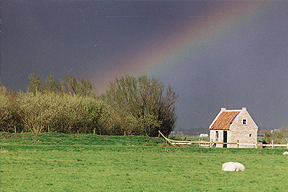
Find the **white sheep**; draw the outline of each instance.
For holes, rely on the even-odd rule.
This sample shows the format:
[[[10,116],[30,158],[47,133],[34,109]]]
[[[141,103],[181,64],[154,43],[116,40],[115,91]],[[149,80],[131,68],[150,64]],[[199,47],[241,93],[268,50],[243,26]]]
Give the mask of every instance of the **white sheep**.
[[[236,162],[226,162],[228,163],[224,163],[222,166],[222,170],[225,171],[245,171],[245,166],[243,164]]]
[[[282,154],[284,155],[288,155],[288,152],[286,151]]]

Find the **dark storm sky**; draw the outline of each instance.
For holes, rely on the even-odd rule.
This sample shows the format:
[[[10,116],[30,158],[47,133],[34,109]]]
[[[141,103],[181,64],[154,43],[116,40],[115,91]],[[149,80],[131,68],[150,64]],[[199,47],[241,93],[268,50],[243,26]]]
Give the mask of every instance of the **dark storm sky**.
[[[78,78],[86,77],[96,85],[98,94],[104,91],[108,84],[116,78],[127,74],[135,76],[144,75],[155,78],[159,78],[165,85],[171,84],[180,96],[176,104],[178,120],[176,129],[207,128],[222,107],[230,109],[246,107],[260,129],[270,129],[288,125],[288,1],[159,1],[99,1],[89,0],[85,1],[11,0],[1,0],[1,80],[3,85],[16,91],[26,91],[28,86],[28,74],[33,73],[40,75],[43,81],[50,72],[57,80],[69,75]]]

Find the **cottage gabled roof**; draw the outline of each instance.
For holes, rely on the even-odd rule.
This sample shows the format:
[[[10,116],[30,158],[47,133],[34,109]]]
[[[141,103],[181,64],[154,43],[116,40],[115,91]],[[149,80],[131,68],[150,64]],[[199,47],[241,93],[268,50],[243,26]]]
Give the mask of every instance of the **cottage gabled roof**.
[[[234,121],[237,116],[241,111],[242,110],[224,110],[226,111],[221,111],[220,114],[218,114],[214,121],[213,120],[211,127],[210,125],[210,130],[229,130],[231,125]]]

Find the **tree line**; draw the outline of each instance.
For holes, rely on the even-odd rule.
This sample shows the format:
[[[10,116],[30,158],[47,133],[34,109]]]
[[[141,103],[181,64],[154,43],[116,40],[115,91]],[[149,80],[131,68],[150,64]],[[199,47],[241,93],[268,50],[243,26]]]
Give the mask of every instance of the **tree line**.
[[[158,79],[153,79],[143,76],[137,78],[129,76],[118,78],[108,86],[106,92],[97,97],[94,93],[95,88],[87,78],[77,79],[70,76],[64,78],[65,81],[60,80],[58,81],[54,80],[52,75],[47,76],[43,84],[39,75],[33,74],[29,74],[29,87],[26,93],[9,90],[5,86],[0,87],[0,127],[1,131],[10,132],[31,132],[35,133],[50,132],[73,133],[92,133],[104,135],[137,135],[158,136],[158,129],[167,136],[174,129],[176,121],[175,103],[178,97],[169,84],[166,88]]]

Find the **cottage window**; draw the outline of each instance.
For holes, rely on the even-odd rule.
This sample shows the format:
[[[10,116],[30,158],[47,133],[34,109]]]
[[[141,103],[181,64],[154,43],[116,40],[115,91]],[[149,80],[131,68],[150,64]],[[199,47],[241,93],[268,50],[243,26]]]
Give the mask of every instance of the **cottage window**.
[[[249,137],[252,137],[252,134],[249,134]]]
[[[218,131],[216,131],[215,140],[216,141],[218,141],[219,135]]]
[[[245,125],[247,124],[247,120],[245,119],[243,119],[242,124]]]

